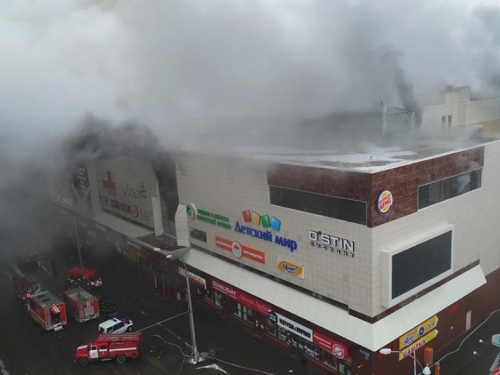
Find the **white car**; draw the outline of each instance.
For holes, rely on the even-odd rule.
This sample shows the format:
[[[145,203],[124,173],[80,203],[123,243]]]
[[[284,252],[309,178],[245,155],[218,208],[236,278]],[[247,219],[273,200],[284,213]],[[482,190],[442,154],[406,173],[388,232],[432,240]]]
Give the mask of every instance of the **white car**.
[[[127,318],[113,318],[100,324],[99,325],[99,333],[104,334],[109,334],[109,333],[113,334],[118,333],[131,332],[133,327],[133,321]]]

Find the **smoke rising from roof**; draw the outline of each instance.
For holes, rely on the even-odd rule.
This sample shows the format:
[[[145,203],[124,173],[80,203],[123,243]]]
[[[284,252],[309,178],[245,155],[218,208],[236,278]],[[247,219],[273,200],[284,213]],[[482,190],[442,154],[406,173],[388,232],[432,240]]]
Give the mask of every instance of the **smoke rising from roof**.
[[[500,11],[498,6],[472,2],[423,1],[419,2],[323,1],[301,2],[238,1],[228,2],[156,2],[144,6],[143,2],[83,0],[45,4],[28,2],[3,2],[0,6],[0,81],[3,89],[0,95],[0,124],[2,132],[30,129],[30,133],[57,136],[74,127],[87,110],[118,122],[133,117],[150,125],[165,144],[174,145],[187,141],[200,130],[228,119],[269,118],[284,117],[302,119],[337,111],[369,107],[383,100],[390,106],[403,106],[417,109],[417,105],[434,101],[440,89],[447,85],[472,85],[473,89],[492,94],[497,91],[500,33]]]

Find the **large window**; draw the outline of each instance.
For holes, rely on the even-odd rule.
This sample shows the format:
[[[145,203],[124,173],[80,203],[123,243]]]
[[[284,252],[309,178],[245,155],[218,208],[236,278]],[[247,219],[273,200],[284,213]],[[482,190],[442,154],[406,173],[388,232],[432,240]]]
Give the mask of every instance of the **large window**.
[[[359,224],[366,225],[367,221],[367,213],[366,202],[357,201],[295,190],[291,190],[278,187],[270,186],[270,203],[274,205],[332,218],[342,220]]]
[[[435,182],[425,185],[419,187],[418,196],[418,208],[421,209],[471,191],[481,187],[482,169],[478,169],[469,172]]]
[[[451,269],[452,245],[452,232],[450,231],[396,254],[392,258],[392,299],[396,298],[424,283],[438,276]]]

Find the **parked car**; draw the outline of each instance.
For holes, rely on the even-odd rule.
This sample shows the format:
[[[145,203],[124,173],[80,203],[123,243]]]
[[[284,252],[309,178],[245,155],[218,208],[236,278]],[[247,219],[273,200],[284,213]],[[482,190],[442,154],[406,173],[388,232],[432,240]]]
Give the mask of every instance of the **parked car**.
[[[125,318],[116,318],[116,317],[99,324],[99,333],[103,334],[110,333],[118,333],[131,332],[133,328],[133,323],[131,319]]]

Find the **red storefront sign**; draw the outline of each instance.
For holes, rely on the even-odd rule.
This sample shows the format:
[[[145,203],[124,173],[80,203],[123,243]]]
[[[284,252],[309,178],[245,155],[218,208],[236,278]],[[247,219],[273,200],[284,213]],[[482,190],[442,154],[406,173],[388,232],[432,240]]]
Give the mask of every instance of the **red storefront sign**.
[[[344,345],[321,334],[313,331],[313,343],[326,350],[334,355],[340,359],[344,359],[348,357],[348,348]]]
[[[237,290],[230,286],[218,280],[212,279],[211,286],[212,284],[212,289],[217,291],[237,301],[243,305],[267,317],[269,312],[273,308],[269,305],[247,294]]]

